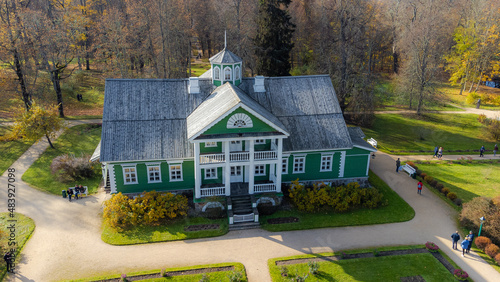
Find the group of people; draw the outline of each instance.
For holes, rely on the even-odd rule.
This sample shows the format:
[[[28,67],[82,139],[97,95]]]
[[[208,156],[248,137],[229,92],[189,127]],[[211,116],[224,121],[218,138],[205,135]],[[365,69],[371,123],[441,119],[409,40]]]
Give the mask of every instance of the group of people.
[[[440,147],[436,146],[434,150],[434,154],[433,157],[438,157],[436,158],[441,159],[443,155],[443,147]]]
[[[480,155],[480,157],[484,157],[484,153],[486,150],[487,149],[483,146],[485,145],[481,146],[480,151],[479,149]],[[496,153],[498,152],[498,146],[496,143],[493,150],[493,156],[496,157]]]
[[[461,243],[462,252],[462,257],[464,257],[466,253],[469,253],[473,243],[474,235],[472,231],[469,232],[469,233],[464,239]],[[460,236],[457,230],[456,232],[451,235],[452,241],[453,242],[452,247],[453,249],[458,250],[457,246],[460,239]]]
[[[74,194],[76,201],[79,197],[79,195],[85,192],[85,188],[81,185],[74,185],[76,186],[72,189],[68,189],[67,193],[68,195],[69,200],[71,203],[72,197]]]

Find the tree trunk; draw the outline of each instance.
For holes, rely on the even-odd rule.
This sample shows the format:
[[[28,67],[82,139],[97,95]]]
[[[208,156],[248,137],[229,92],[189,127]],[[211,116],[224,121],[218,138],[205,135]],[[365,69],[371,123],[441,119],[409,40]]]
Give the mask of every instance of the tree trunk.
[[[56,149],[55,148],[52,143],[47,133],[46,136],[46,137],[49,144],[52,149]]]
[[[399,68],[399,56],[397,52],[393,52],[393,72],[396,74],[398,74]]]
[[[24,103],[27,111],[29,111],[31,106],[31,99],[30,95],[27,90],[26,86],[26,82],[23,74],[18,52],[16,48],[13,52],[14,58],[15,71],[21,88],[21,89],[23,100]]]
[[[60,70],[58,69],[51,71],[51,78],[53,85],[54,89],[56,93],[57,100],[59,112],[59,116],[64,119],[63,104],[62,93],[60,85]]]

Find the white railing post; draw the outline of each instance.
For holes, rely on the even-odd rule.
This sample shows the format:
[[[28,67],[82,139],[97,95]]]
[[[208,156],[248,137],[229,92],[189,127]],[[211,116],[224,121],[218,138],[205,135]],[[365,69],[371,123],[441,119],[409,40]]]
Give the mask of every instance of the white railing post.
[[[225,142],[224,140],[225,152],[225,161],[226,159],[225,166],[225,173],[224,177],[225,181],[225,194],[226,196],[230,196],[230,187],[231,183],[230,176],[231,176],[230,171],[231,166],[230,157],[230,142],[231,141],[227,140]]]
[[[249,189],[248,193],[250,194],[254,194],[254,176],[255,172],[254,159],[254,142],[256,142],[252,139],[248,142],[250,143],[249,154],[250,159],[249,162],[250,162],[249,167],[249,186],[248,184]]]
[[[279,137],[278,142],[277,154],[276,171],[276,177],[275,182],[276,188],[276,192],[280,193],[281,191],[282,171],[282,157],[283,139]]]
[[[195,163],[195,189],[195,198],[201,198],[201,193],[200,189],[201,185],[201,177],[200,158],[200,143],[196,142],[195,144],[194,142],[194,147],[195,159],[194,157]]]

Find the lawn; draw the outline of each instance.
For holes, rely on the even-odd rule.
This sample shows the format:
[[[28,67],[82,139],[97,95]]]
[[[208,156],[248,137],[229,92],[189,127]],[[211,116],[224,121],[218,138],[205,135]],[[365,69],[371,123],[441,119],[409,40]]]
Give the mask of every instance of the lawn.
[[[3,126],[0,125],[0,155],[2,156],[0,159],[0,175],[2,175],[5,171],[8,168],[30,147],[33,143],[22,139],[11,141],[6,141],[2,140],[2,136],[4,136],[11,131],[11,127]]]
[[[15,213],[15,217],[13,218],[10,217],[10,213],[2,212],[0,215],[0,222],[1,230],[4,236],[0,236],[0,252],[3,256],[7,250],[8,244],[8,239],[10,236],[10,231],[6,228],[12,223],[7,221],[11,219],[15,219],[16,230],[15,235],[15,240],[17,244],[17,254],[16,252],[17,261],[19,261],[19,255],[24,245],[30,237],[33,232],[35,228],[35,224],[32,219],[19,213]],[[2,281],[6,273],[6,266],[3,258],[0,262],[0,281]]]
[[[73,182],[67,183],[63,183],[58,181],[51,172],[50,167],[53,159],[58,156],[64,154],[73,154],[80,157],[82,154],[91,155],[99,143],[101,136],[101,125],[88,124],[86,125],[80,125],[72,127],[66,130],[57,140],[53,141],[55,149],[49,147],[40,157],[25,173],[22,177],[22,180],[28,183],[32,186],[41,190],[57,195],[61,195],[61,191],[77,184]],[[98,186],[102,178],[99,172],[94,178],[78,181],[78,184],[88,187],[90,193],[97,191]]]
[[[453,275],[433,256],[429,253],[423,253],[421,254],[413,254],[351,259],[335,261],[325,261],[319,262],[319,273],[315,275],[310,275],[306,281],[400,281],[401,277],[415,276],[420,275],[426,281],[456,281]],[[289,272],[289,276],[304,275],[309,272],[307,263],[287,265]],[[280,259],[272,259],[269,263],[272,281],[290,281],[289,278],[284,278],[280,273],[280,269],[275,265],[275,261]],[[312,255],[309,257],[315,257],[318,255]]]
[[[228,222],[227,218],[213,220],[200,217],[188,218],[174,221],[165,225],[152,227],[150,226],[137,226],[130,230],[119,232],[112,228],[103,221],[103,230],[101,238],[106,243],[114,245],[126,245],[147,243],[193,239],[220,236],[226,234],[228,231]],[[220,224],[220,229],[197,231],[184,231],[184,227],[191,225],[197,225],[200,224]]]
[[[433,151],[435,146],[442,146],[446,155],[448,151],[469,150],[478,150],[483,145],[488,149],[493,148],[495,142],[491,140],[485,135],[484,126],[477,121],[477,115],[469,114],[426,114],[419,117],[413,114],[378,114],[372,128],[362,128],[367,138],[375,138],[378,142],[378,149],[381,151],[396,154],[408,155],[429,154],[427,151]],[[453,154],[469,154],[472,152],[453,152]]]
[[[344,213],[308,213],[295,210],[288,211],[286,210],[281,210],[271,215],[260,217],[261,228],[270,231],[300,230],[317,228],[351,226],[377,224],[408,221],[412,219],[415,215],[415,211],[395,192],[384,182],[370,170],[369,177],[371,184],[381,192],[388,201],[389,205],[373,209],[364,208],[351,211]],[[286,217],[298,217],[300,222],[279,224],[270,224],[266,221],[271,218]]]
[[[447,83],[442,83],[438,85],[437,89],[441,92],[446,95],[447,99],[451,102],[459,105],[463,107],[475,107],[475,105],[467,104],[466,101],[467,96],[469,93],[467,88],[460,96],[460,86],[452,86]],[[500,95],[500,89],[496,88],[488,87],[484,86],[480,86],[477,93],[480,95],[487,94],[493,97]],[[500,106],[496,105],[492,103],[485,103],[484,99],[482,99],[481,108],[491,110],[500,110]]]
[[[228,276],[235,272],[240,272],[242,275],[242,281],[247,281],[245,267],[240,263],[221,263],[219,264],[201,265],[197,266],[174,268],[169,268],[165,269],[166,272],[181,271],[186,271],[199,269],[204,268],[214,268],[221,267],[234,266],[234,271],[223,271],[206,273],[206,277],[210,280],[205,281],[231,281]],[[134,280],[132,281],[202,281],[203,274],[193,274],[189,275],[172,276],[167,278],[157,278]],[[122,274],[117,274],[115,275],[105,276],[81,279],[71,281],[99,281],[107,279],[113,279],[120,278]],[[140,275],[157,274],[162,271],[158,268],[157,270],[143,271],[140,272],[126,273],[127,277],[137,276]]]
[[[191,76],[194,77],[198,77],[204,73],[211,68],[211,65],[207,63],[205,64],[192,64],[191,67]]]
[[[451,192],[455,192],[465,203],[479,196],[494,197],[500,194],[500,166],[500,162],[491,163],[488,161],[471,161],[471,163],[462,160],[460,164],[454,162],[439,162],[415,163],[421,171],[433,177],[445,186],[449,188]]]

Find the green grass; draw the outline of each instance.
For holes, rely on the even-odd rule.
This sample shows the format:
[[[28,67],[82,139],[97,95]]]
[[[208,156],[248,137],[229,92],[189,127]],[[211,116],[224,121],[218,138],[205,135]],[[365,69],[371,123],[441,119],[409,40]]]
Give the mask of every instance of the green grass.
[[[245,268],[242,263],[221,263],[215,264],[193,266],[189,267],[167,268],[166,272],[191,270],[203,268],[213,268],[230,266],[234,266],[234,271],[240,271],[243,275],[243,281],[247,281],[246,273]],[[193,275],[172,276],[174,277],[162,278],[135,280],[136,281],[199,281],[203,278],[203,274],[191,274]],[[209,279],[209,281],[229,281],[228,277],[233,271],[222,271],[218,272],[205,273]],[[98,281],[108,279],[113,279],[120,278],[122,274],[114,274],[114,275],[95,277],[76,280],[70,280],[73,281]],[[156,274],[162,272],[159,268],[154,270],[144,271],[137,272],[125,273],[128,277],[139,275]]]
[[[0,141],[0,155],[2,156],[0,159],[0,175],[2,175],[5,171],[8,168],[28,149],[32,146],[33,142],[31,142],[21,139],[17,140],[11,141]],[[11,131],[11,127],[3,126],[0,125],[0,139]]]
[[[500,167],[500,163],[495,160],[495,163],[490,163],[490,161],[478,162],[475,161],[470,163],[464,161],[460,164],[453,162],[444,162],[416,163],[419,169],[432,177],[445,186],[449,188],[451,192],[455,192],[464,202],[468,202],[475,197],[484,196],[491,198],[500,195]]]
[[[451,273],[436,259],[429,253],[401,255],[377,257],[319,262],[319,273],[316,275],[310,275],[306,281],[400,281],[401,277],[421,275],[427,281],[456,281]],[[272,281],[290,281],[289,279],[297,275],[306,275],[309,271],[307,263],[287,265],[289,272],[288,278],[281,276],[280,267],[276,266],[276,261],[281,260],[287,260],[297,258],[309,258],[334,255],[332,253],[304,255],[295,257],[277,258],[269,260],[268,264],[270,271]],[[390,248],[377,248],[378,251],[390,250]],[[441,252],[456,268],[458,266]],[[367,252],[364,250],[353,253]],[[405,247],[407,249],[413,247]]]
[[[448,151],[463,150],[478,150],[483,145],[487,148],[493,148],[495,142],[489,142],[488,137],[485,135],[484,126],[477,121],[477,116],[472,114],[426,114],[419,117],[415,115],[401,114],[378,114],[372,128],[362,128],[367,138],[375,138],[378,142],[378,149],[381,151],[396,154],[407,154],[411,155],[426,154],[433,154],[426,152],[417,152],[420,151],[433,151],[435,146],[443,146],[445,155]],[[453,154],[466,154],[469,152],[458,153],[453,151]]]
[[[456,85],[457,86],[452,86],[447,83],[438,84],[437,89],[445,95],[449,101],[463,107],[475,107],[475,105],[467,104],[466,100],[468,93],[468,87],[460,96],[460,86]],[[480,86],[478,93],[480,95],[487,93],[490,95],[500,95],[500,89],[492,88],[490,87]],[[500,110],[500,106],[492,103],[485,103],[483,100],[481,104],[481,109],[496,110]]]
[[[148,243],[192,239],[221,236],[228,232],[228,225],[227,218],[212,220],[200,217],[188,218],[174,221],[166,225],[158,226],[154,227],[150,226],[137,226],[130,230],[119,232],[112,228],[103,221],[103,230],[101,238],[106,243],[114,245],[126,245]],[[199,224],[219,224],[220,228],[216,230],[188,231],[184,231],[184,227],[190,225],[196,225]]]
[[[25,173],[22,177],[22,180],[28,183],[32,186],[36,188],[53,194],[60,195],[62,190],[75,185],[76,183],[62,183],[57,180],[51,172],[50,167],[53,159],[58,156],[64,154],[73,154],[76,156],[83,154],[91,155],[99,143],[101,135],[101,127],[94,127],[91,125],[79,125],[67,129],[57,140],[53,141],[55,149],[49,147],[40,157]],[[99,174],[93,178],[82,181],[78,181],[78,184],[88,187],[89,192],[95,192],[101,180],[101,175]]]
[[[10,236],[10,231],[6,229],[12,222],[7,221],[13,219],[14,219],[16,227],[15,237],[15,241],[17,244],[16,257],[16,261],[19,261],[20,253],[25,244],[29,239],[35,228],[35,222],[30,218],[19,213],[15,213],[14,218],[10,217],[10,213],[2,212],[0,215],[0,229],[3,233],[4,236],[0,236],[0,252],[2,255],[2,258],[7,249],[13,248],[8,246],[8,239]],[[2,281],[6,274],[6,266],[3,258],[0,262],[0,281]]]
[[[371,184],[381,192],[388,201],[389,205],[373,209],[364,208],[344,213],[308,213],[295,210],[287,211],[281,210],[269,216],[263,216],[260,218],[261,228],[270,231],[302,230],[307,229],[333,227],[364,225],[400,222],[411,220],[415,215],[415,211],[395,192],[384,182],[370,170],[369,177]],[[271,218],[286,217],[291,216],[299,218],[299,222],[280,224],[270,224],[266,221]]]
[[[191,67],[191,76],[193,77],[197,77],[201,75],[211,68],[211,65],[209,64],[192,64]]]

